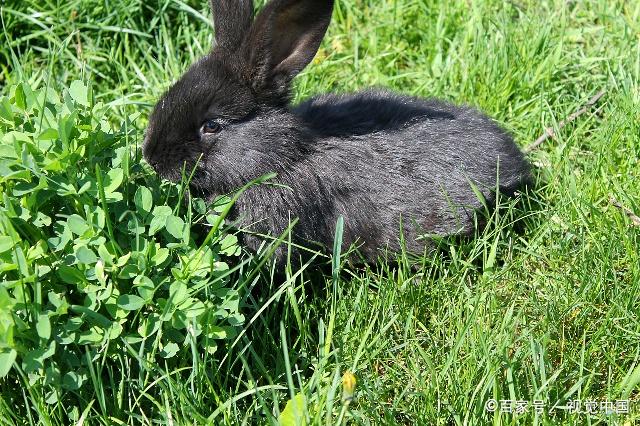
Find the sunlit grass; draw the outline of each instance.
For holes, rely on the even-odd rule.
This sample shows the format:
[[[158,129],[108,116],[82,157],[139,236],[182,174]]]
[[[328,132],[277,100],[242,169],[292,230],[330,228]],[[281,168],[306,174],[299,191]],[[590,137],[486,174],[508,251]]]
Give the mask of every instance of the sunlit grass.
[[[596,91],[607,90],[601,102],[531,154],[538,185],[515,201],[504,200],[476,239],[442,242],[440,250],[426,255],[417,268],[401,257],[398,262],[357,269],[336,260],[333,273],[322,275],[311,267],[289,270],[284,278],[265,270],[248,282],[241,306],[247,320],[245,330],[227,352],[213,357],[195,353],[174,371],[144,362],[133,350],[118,357],[119,370],[104,370],[94,379],[95,397],[82,401],[86,423],[247,424],[276,423],[287,401],[303,393],[305,418],[312,424],[572,424],[633,424],[640,421],[640,228],[610,202],[611,196],[640,216],[640,3],[624,1],[507,1],[339,0],[329,32],[312,66],[296,82],[296,100],[327,91],[352,91],[369,86],[386,86],[409,94],[438,97],[483,108],[511,131],[523,147],[583,105]],[[149,109],[157,97],[195,60],[208,51],[212,38],[206,1],[144,0],[4,1],[1,8],[0,83],[4,86],[26,80],[40,86],[65,87],[78,77],[89,81],[96,99],[111,105],[113,126],[118,127],[135,111],[143,114],[134,124],[139,145]],[[0,423],[65,424],[78,421],[84,413],[68,411],[64,401],[48,406],[43,395],[28,387],[28,378],[15,376],[0,383]],[[569,400],[630,400],[630,414],[569,414],[565,408]],[[488,399],[529,401],[529,411],[521,416],[484,410]],[[355,398],[346,409],[342,399],[341,377],[347,369],[357,378]],[[531,404],[536,400],[545,402],[544,414],[537,416]]]

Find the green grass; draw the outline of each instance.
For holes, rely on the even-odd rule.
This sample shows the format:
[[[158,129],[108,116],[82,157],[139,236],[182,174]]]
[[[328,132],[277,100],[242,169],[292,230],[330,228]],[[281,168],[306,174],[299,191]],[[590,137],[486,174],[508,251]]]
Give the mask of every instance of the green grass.
[[[91,392],[67,392],[61,401],[49,405],[43,388],[32,384],[17,364],[0,383],[0,424],[66,424],[83,421],[88,424],[256,424],[276,422],[287,401],[298,394],[308,424],[638,424],[640,418],[640,227],[610,201],[611,197],[640,216],[640,3],[628,1],[517,1],[340,0],[317,59],[297,81],[296,100],[327,91],[351,91],[373,85],[480,106],[511,131],[522,147],[582,106],[596,91],[607,90],[604,99],[531,154],[537,178],[536,188],[513,203],[504,199],[487,229],[471,241],[443,242],[441,250],[424,258],[416,269],[405,260],[355,270],[335,260],[334,273],[322,278],[307,269],[291,270],[283,280],[244,267],[232,277],[239,283],[249,277],[239,308],[246,318],[241,334],[210,357],[195,350],[171,366],[142,360],[135,351],[96,359]],[[125,122],[134,127],[131,144],[139,144],[152,103],[190,63],[208,51],[212,37],[206,1],[156,0],[6,0],[1,6],[0,95],[9,96],[9,86],[26,81],[33,87],[49,86],[60,92],[78,78],[90,82],[95,100],[107,103],[112,129],[120,129]],[[572,400],[630,400],[630,414],[571,414],[560,408]],[[488,413],[484,405],[489,399],[545,401],[545,414],[536,415],[531,406],[524,415]],[[357,379],[355,401],[342,403],[341,376],[348,369]],[[143,113],[132,124],[127,120],[135,112]]]

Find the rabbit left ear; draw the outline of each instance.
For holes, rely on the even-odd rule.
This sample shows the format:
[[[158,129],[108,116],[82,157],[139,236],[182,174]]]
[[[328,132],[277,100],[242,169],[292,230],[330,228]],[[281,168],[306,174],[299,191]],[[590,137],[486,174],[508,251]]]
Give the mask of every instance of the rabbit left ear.
[[[253,13],[253,0],[211,0],[211,7],[213,14],[215,37],[216,46],[229,50],[236,50],[240,45],[248,32],[251,25]]]
[[[269,84],[269,80],[284,77],[288,82],[305,68],[315,55],[325,34],[331,19],[334,0],[271,0],[257,16],[252,26],[245,48],[253,74],[253,79],[262,80],[262,84]]]

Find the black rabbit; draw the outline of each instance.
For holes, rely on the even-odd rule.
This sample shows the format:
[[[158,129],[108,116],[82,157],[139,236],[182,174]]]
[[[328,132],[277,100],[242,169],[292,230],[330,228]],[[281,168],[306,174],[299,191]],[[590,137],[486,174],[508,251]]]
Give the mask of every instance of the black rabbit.
[[[240,224],[257,233],[277,236],[297,217],[292,239],[303,247],[315,243],[331,248],[337,217],[344,216],[344,246],[359,242],[359,252],[367,263],[376,260],[383,250],[398,251],[402,232],[408,251],[421,253],[428,242],[422,235],[473,234],[473,214],[482,204],[473,188],[477,188],[489,202],[495,198],[496,190],[510,195],[529,179],[529,165],[511,137],[489,118],[473,108],[394,94],[383,90],[370,90],[350,95],[325,94],[293,107],[289,104],[291,80],[313,59],[329,24],[333,7],[332,0],[271,0],[254,19],[252,0],[212,0],[216,48],[195,64],[161,97],[150,118],[143,150],[146,159],[162,177],[179,181],[183,171],[196,167],[191,188],[208,198],[233,191],[253,179],[274,171],[281,186],[258,185],[243,194],[234,207],[233,216]],[[256,251],[263,240],[245,233],[244,244]],[[286,252],[282,249],[276,256],[281,265]]]

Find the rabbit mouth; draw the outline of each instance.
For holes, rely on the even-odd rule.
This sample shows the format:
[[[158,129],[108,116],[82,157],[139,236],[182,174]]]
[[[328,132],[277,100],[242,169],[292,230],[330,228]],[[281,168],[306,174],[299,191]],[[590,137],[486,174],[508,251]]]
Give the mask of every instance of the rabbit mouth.
[[[184,178],[188,179],[190,176],[195,175],[203,161],[202,157],[203,153],[198,150],[195,142],[188,142],[180,144],[173,143],[171,144],[155,141],[145,138],[143,146],[143,156],[147,162],[156,172],[162,178],[176,182],[180,182]]]
[[[168,154],[166,159],[156,158],[144,158],[147,162],[161,178],[178,183],[184,179],[187,180],[191,175],[195,176],[198,173],[196,169],[197,165],[191,158],[182,154],[172,153],[173,154]]]
[[[183,183],[188,185],[193,194],[205,199],[208,199],[217,183],[219,183],[205,165],[205,159],[199,157],[194,159],[187,156],[176,156],[167,159],[166,161],[157,163],[150,163],[156,172],[161,178],[178,184]]]

